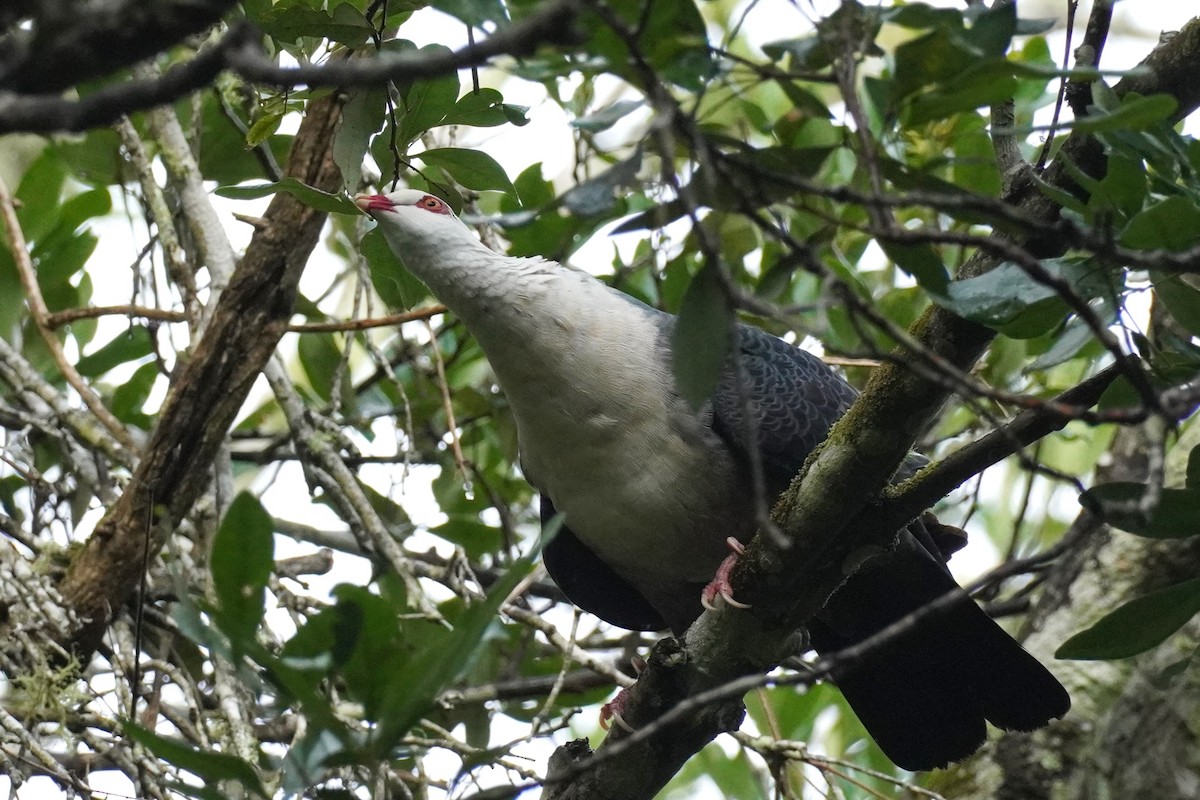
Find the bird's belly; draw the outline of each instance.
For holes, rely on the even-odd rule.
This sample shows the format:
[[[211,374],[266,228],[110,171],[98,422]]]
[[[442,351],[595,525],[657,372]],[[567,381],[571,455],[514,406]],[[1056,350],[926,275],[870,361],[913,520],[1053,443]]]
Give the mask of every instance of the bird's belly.
[[[729,535],[745,539],[754,528],[752,506],[729,453],[711,431],[683,433],[661,424],[646,424],[605,431],[602,426],[578,426],[575,436],[544,442],[522,440],[522,461],[530,478],[550,499],[577,537],[605,562],[637,586],[708,582],[728,550],[724,542]]]

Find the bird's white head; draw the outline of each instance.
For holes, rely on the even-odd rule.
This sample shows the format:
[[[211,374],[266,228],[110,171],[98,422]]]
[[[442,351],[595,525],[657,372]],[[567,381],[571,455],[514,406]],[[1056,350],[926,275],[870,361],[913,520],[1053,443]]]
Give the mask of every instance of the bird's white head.
[[[355,197],[355,205],[365,213],[382,222],[386,218],[405,219],[409,213],[406,209],[412,209],[414,219],[425,221],[429,219],[421,215],[430,214],[441,215],[454,218],[453,212],[444,201],[431,194],[417,190],[405,189],[382,195],[372,195],[360,194]]]
[[[385,195],[359,195],[354,198],[356,206],[377,221],[392,250],[411,269],[420,273],[423,262],[443,256],[447,251],[484,249],[473,232],[458,219],[445,201],[429,193],[417,190],[399,190]]]

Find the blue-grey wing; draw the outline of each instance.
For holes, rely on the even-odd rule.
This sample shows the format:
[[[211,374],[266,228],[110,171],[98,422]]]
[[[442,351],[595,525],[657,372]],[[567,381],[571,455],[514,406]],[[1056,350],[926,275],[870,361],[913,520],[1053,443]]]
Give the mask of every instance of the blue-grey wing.
[[[743,458],[756,454],[763,465],[769,488],[779,492],[797,473],[812,450],[824,440],[830,428],[856,398],[857,392],[841,377],[817,357],[757,328],[738,325],[735,352],[728,357],[712,400],[714,430]]]

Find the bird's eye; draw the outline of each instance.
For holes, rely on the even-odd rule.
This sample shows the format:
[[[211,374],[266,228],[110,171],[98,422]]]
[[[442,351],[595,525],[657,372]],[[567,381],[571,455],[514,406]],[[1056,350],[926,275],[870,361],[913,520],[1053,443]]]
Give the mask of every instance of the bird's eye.
[[[423,208],[439,214],[451,214],[448,205],[440,199],[431,195],[426,195],[419,201],[418,205]]]

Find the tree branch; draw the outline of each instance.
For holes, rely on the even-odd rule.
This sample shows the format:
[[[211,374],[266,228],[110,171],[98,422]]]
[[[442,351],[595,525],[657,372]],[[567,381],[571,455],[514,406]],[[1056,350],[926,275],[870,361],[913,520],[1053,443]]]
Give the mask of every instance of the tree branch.
[[[1121,373],[1117,366],[1112,365],[1046,403],[1023,412],[1006,425],[961,448],[940,461],[926,468],[901,485],[883,490],[886,502],[879,512],[893,519],[897,529],[947,495],[967,480],[1025,447],[1062,428],[1070,421],[1077,418],[1077,411],[1090,408]]]
[[[121,3],[91,3],[84,14],[78,13],[78,4],[44,4],[34,11],[35,18],[32,29],[11,34],[0,51],[0,87],[22,93],[62,91],[85,81],[106,75],[168,49],[186,37],[202,31],[217,23],[234,4],[234,0],[161,0],[151,3],[128,0]]]
[[[170,390],[144,454],[125,492],[100,522],[73,562],[61,586],[62,595],[85,622],[69,646],[84,656],[96,646],[109,621],[139,581],[144,547],[158,550],[208,483],[212,463],[250,388],[274,350],[293,309],[299,277],[327,216],[306,206],[287,193],[276,194],[263,217],[267,225],[256,232],[213,313],[208,328]],[[297,134],[289,162],[289,175],[325,191],[334,191],[341,187],[341,176],[331,157],[333,139],[340,123],[341,98],[335,94],[312,102]]]
[[[26,301],[36,327],[60,372],[89,409],[120,445],[131,451],[136,450],[136,446],[127,429],[103,403],[99,396],[85,383],[82,377],[66,357],[61,344],[48,321],[50,314],[42,295],[36,272],[16,212],[13,199],[5,182],[0,178],[0,212],[6,233],[10,251],[26,296]]]
[[[48,94],[22,94],[0,90],[0,133],[19,131],[32,132],[80,131],[113,123],[123,115],[165,104],[211,84],[222,70],[231,69],[245,79],[284,87],[335,88],[384,85],[390,81],[435,77],[463,68],[481,65],[497,55],[532,53],[541,43],[569,43],[578,39],[573,24],[576,11],[574,0],[552,0],[533,14],[481,42],[450,53],[408,52],[382,55],[371,59],[282,68],[263,53],[257,30],[248,23],[238,23],[215,45],[188,62],[171,68],[160,78],[132,81],[99,89],[75,101]]]

